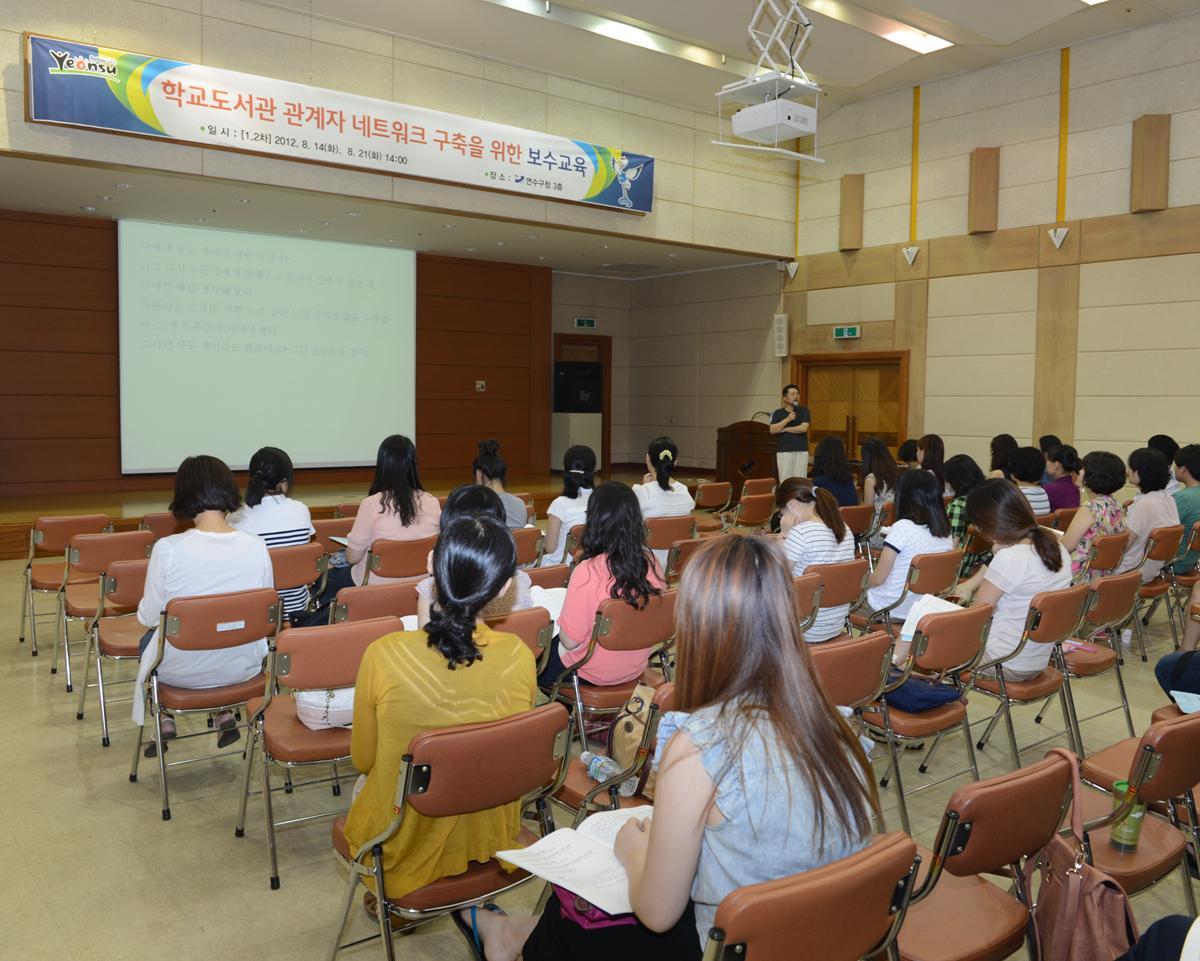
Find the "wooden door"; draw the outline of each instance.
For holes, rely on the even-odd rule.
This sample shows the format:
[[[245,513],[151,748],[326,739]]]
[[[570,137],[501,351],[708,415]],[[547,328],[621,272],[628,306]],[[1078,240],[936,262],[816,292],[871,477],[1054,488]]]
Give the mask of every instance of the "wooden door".
[[[856,459],[862,441],[878,436],[891,448],[899,446],[905,418],[903,388],[903,364],[899,359],[856,363],[839,357],[836,362],[823,363],[817,360],[803,363],[800,385],[804,404],[811,411],[810,450],[825,437],[836,436],[842,440],[851,459]]]

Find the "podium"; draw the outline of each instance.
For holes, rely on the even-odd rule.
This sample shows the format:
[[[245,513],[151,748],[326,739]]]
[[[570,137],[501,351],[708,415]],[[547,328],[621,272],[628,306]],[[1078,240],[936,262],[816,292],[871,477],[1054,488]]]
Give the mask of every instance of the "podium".
[[[718,429],[716,468],[718,481],[730,481],[733,485],[733,496],[735,501],[740,497],[742,482],[747,478],[770,477],[774,478],[776,473],[776,438],[765,423],[750,421],[740,421]]]

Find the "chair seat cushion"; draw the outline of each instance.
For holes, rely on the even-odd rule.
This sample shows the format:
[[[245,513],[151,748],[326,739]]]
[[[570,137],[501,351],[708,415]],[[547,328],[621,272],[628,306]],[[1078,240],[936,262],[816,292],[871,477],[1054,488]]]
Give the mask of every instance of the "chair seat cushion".
[[[65,592],[65,603],[67,616],[74,618],[90,619],[95,617],[98,599],[98,580],[89,584],[74,582],[69,583]],[[114,616],[133,613],[137,608],[105,604],[105,614]]]
[[[1152,712],[1151,719],[1152,724],[1161,721],[1176,718],[1182,716],[1182,712],[1178,706],[1172,703],[1156,709]]]
[[[1111,876],[1130,896],[1144,889],[1176,868],[1183,855],[1186,839],[1183,832],[1160,818],[1148,815],[1144,817],[1137,848],[1135,852],[1121,852],[1109,844],[1110,827],[1103,827],[1090,832],[1093,860],[1095,867]],[[1111,811],[1114,796],[1087,788],[1083,796],[1084,821],[1102,816]]]
[[[30,572],[33,589],[43,591],[56,591],[62,586],[64,563],[61,559],[57,561],[33,562]],[[99,579],[97,576],[73,572],[68,580],[68,584],[97,584]],[[93,594],[97,592],[93,587]]]
[[[639,680],[611,686],[596,686],[581,684],[580,689],[582,703],[585,709],[602,711],[619,709],[632,697],[638,683],[642,683],[640,677]],[[559,699],[569,705],[575,704],[575,694],[572,686],[564,683],[559,690]]]
[[[585,766],[577,758],[569,762],[564,783],[554,797],[568,807],[577,811],[585,796],[598,785],[587,775]],[[621,808],[634,807],[649,803],[645,798],[637,796],[619,796],[619,803]],[[605,792],[593,800],[606,805],[610,800],[609,794]]]
[[[944,871],[931,895],[909,908],[899,938],[900,956],[907,961],[999,961],[1012,955],[1020,949],[1024,939],[1027,920],[1026,908],[1002,888],[979,876],[959,877]],[[917,884],[922,883],[933,858],[932,852],[918,844],[917,850],[921,860]]]
[[[434,910],[442,906],[480,899],[529,877],[524,870],[505,871],[498,859],[493,858],[486,862],[471,862],[466,871],[458,875],[441,878],[399,899],[388,899],[388,903],[404,909],[419,911]],[[345,860],[352,860],[349,844],[344,834],[346,818],[340,817],[334,821],[332,828],[333,847]],[[538,836],[523,826],[512,847],[526,847],[540,840]]]
[[[894,732],[903,737],[926,737],[954,727],[961,722],[966,713],[966,700],[960,699],[925,711],[910,713],[894,708],[889,708],[889,716]],[[865,722],[883,731],[883,717],[881,712],[866,710],[862,716]]]
[[[148,629],[130,615],[121,617],[104,617],[99,620],[97,626],[100,651],[107,657],[137,657],[139,653],[139,644]]]
[[[719,519],[713,518],[709,519],[696,519],[696,529],[698,533],[712,532],[721,530],[723,525]]]
[[[1170,589],[1170,584],[1166,579],[1158,578],[1145,584],[1140,588],[1139,597],[1145,599],[1158,597],[1166,594]]]
[[[1097,644],[1088,642],[1086,647],[1064,651],[1064,658],[1068,669],[1073,676],[1083,677],[1096,675],[1106,672],[1116,664],[1117,655],[1111,648],[1103,644]]]
[[[1022,702],[1040,699],[1055,693],[1063,686],[1063,676],[1058,670],[1048,667],[1032,679],[1021,681],[1006,679],[1005,684],[1010,701]],[[976,678],[975,685],[978,689],[996,695],[1001,692],[998,678],[981,676]]]
[[[271,758],[284,763],[304,763],[336,760],[349,757],[351,752],[351,732],[350,728],[311,729],[302,723],[297,716],[295,698],[289,695],[276,695],[266,710],[263,720],[264,749]],[[257,712],[263,700],[261,696],[247,702],[247,711],[251,716]]]
[[[1192,571],[1184,574],[1176,574],[1174,577],[1175,584],[1180,588],[1192,588],[1200,579],[1200,572]]]
[[[177,687],[160,683],[158,687],[160,704],[168,710],[181,711],[196,711],[211,710],[243,704],[263,694],[267,676],[263,671],[249,680],[234,684],[211,688],[194,689]]]
[[[1111,790],[1115,782],[1128,779],[1140,739],[1136,738],[1127,738],[1091,755],[1081,763],[1081,777],[1103,791]],[[1154,802],[1150,808],[1165,817],[1169,813],[1166,802]],[[1155,714],[1173,709],[1179,710],[1172,705],[1168,708],[1160,708]],[[1180,806],[1180,816],[1186,820],[1186,811]],[[1152,717],[1152,723],[1165,718]]]

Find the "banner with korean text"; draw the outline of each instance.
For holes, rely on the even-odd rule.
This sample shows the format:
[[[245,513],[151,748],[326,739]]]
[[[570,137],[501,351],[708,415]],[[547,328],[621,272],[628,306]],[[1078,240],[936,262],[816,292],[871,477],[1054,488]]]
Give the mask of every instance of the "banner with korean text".
[[[653,192],[654,158],[615,148],[368,97],[92,45],[26,34],[26,112],[29,121],[80,127],[357,168],[631,211],[650,212]]]

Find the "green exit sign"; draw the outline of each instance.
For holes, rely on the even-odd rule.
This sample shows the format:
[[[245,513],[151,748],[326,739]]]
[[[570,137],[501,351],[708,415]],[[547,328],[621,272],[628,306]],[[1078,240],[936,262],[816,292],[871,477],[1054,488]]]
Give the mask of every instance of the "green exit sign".
[[[852,326],[838,326],[834,328],[834,340],[847,339],[857,339],[861,337],[861,328],[857,325]]]
[[[585,317],[577,317],[573,319],[575,328],[592,329],[596,328],[596,322],[595,318]]]

